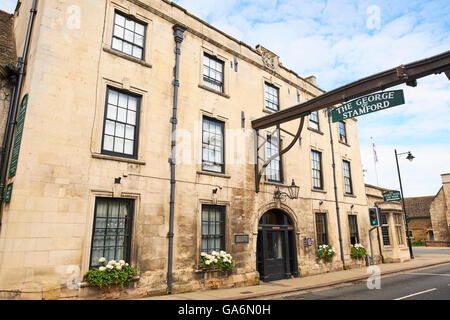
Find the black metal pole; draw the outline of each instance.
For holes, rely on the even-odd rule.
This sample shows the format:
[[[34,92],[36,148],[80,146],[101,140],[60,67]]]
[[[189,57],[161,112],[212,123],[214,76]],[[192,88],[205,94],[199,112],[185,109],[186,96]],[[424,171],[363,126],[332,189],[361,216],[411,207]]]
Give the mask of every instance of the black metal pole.
[[[408,244],[410,254],[410,258],[413,259],[414,259],[413,251],[412,250],[411,239],[410,237],[408,224],[406,210],[404,199],[404,195],[403,192],[401,179],[398,161],[398,157],[396,149],[394,149],[395,153],[397,168],[399,181],[401,194],[402,201],[403,205],[404,219],[406,227],[406,233]]]
[[[173,105],[173,114],[170,120],[172,126],[171,149],[171,157],[169,160],[171,171],[171,179],[170,202],[169,225],[168,240],[169,238],[168,253],[168,270],[167,274],[168,294],[172,294],[172,275],[173,253],[173,241],[174,233],[173,235],[174,217],[175,191],[175,183],[176,147],[176,136],[177,114],[178,95],[179,79],[179,68],[180,46],[183,39],[183,35],[185,28],[179,25],[175,25],[173,28],[174,32],[174,38],[176,43],[175,54],[176,61],[175,66],[175,73],[173,83],[174,88]]]
[[[341,259],[343,265],[343,269],[346,270],[344,256],[342,240],[342,236],[340,219],[339,206],[337,190],[336,177],[335,163],[334,152],[334,147],[332,135],[331,118],[331,108],[328,108],[328,120],[330,135],[330,141],[331,147],[333,175],[334,188],[336,211],[338,228],[339,242],[340,247]]]

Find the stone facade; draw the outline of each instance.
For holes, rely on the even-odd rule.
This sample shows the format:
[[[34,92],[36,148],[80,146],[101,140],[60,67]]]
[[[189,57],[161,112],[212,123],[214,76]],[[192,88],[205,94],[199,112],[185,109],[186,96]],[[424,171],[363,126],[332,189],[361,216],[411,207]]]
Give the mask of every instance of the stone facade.
[[[323,111],[318,112],[319,127],[314,129],[306,118],[301,141],[281,157],[282,182],[277,183],[262,179],[259,192],[255,192],[254,135],[250,122],[271,112],[265,105],[265,81],[278,89],[280,110],[324,93],[315,84],[315,76],[307,81],[282,65],[276,55],[260,46],[255,49],[223,33],[171,2],[151,0],[59,1],[39,1],[22,96],[28,94],[28,106],[16,176],[9,181],[14,183],[11,201],[5,205],[0,238],[0,291],[5,295],[15,291],[17,298],[78,298],[96,295],[84,287],[78,290],[67,287],[68,279],[84,276],[90,265],[96,199],[132,199],[133,206],[130,237],[129,262],[139,270],[139,279],[128,289],[131,295],[144,295],[165,292],[167,285],[170,178],[171,123],[174,87],[173,83],[175,62],[173,28],[175,24],[186,26],[181,47],[177,126],[177,142],[174,218],[173,289],[177,291],[258,284],[257,245],[260,217],[272,210],[279,210],[291,220],[294,231],[294,252],[300,276],[342,269],[333,184],[329,121]],[[340,141],[337,122],[332,124],[343,248],[346,267],[359,266],[350,256],[349,215],[356,216],[360,244],[369,247],[367,204],[357,133],[357,120],[351,119],[346,122],[346,141]],[[140,97],[137,155],[133,159],[101,152],[107,92],[108,87]],[[202,249],[202,208],[205,204],[225,207],[224,249],[235,259],[235,270],[228,276],[201,273],[197,267]],[[144,59],[138,59],[112,49],[114,17],[115,11],[146,25]],[[225,169],[220,173],[209,172],[202,169],[202,122],[204,117],[223,122],[225,135]],[[325,265],[316,259],[316,212],[326,214],[328,242],[338,251],[332,263]],[[223,91],[218,91],[204,85],[202,75],[204,54],[223,62]],[[16,12],[15,31],[17,50],[22,49],[31,1],[22,1],[20,12]],[[312,187],[311,149],[322,153],[322,191]],[[293,179],[300,188],[299,199],[274,200],[275,187],[285,192]],[[343,160],[350,163],[352,192],[344,192]],[[299,123],[298,119],[282,126],[286,131],[295,132]],[[235,243],[235,235],[248,235],[249,243]],[[283,146],[289,144],[292,138],[284,130],[281,136]],[[312,246],[304,245],[307,238],[312,238]],[[269,129],[259,134],[271,134]]]
[[[434,236],[434,240],[438,243],[434,244],[434,245],[445,246],[449,246],[450,242],[450,174],[446,173],[447,174],[441,174],[442,182],[442,186],[434,198],[431,204],[430,209],[431,220]],[[430,241],[427,245],[433,245]]]
[[[406,237],[404,216],[401,202],[394,201],[392,202],[385,202],[383,198],[383,192],[390,190],[383,188],[366,184],[366,192],[368,204],[369,207],[377,206],[384,217],[382,219],[383,225],[375,230],[372,231],[372,244],[374,255],[374,261],[377,262],[383,261],[381,257],[382,254],[385,263],[396,262],[402,262],[410,260],[410,255]],[[368,253],[370,256],[370,252],[368,249]],[[380,254],[380,246],[381,248],[381,255]]]
[[[427,240],[434,240],[433,235],[430,214],[430,206],[435,196],[425,196],[423,197],[415,197],[405,198],[405,205],[407,214],[410,219],[409,225],[409,229],[412,233],[411,241],[420,241],[424,242]]]

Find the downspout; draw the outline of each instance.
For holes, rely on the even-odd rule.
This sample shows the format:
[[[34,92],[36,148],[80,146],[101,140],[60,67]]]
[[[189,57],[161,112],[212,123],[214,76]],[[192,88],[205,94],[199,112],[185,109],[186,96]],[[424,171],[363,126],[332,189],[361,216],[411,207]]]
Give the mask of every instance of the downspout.
[[[186,29],[178,24],[173,27],[176,46],[174,51],[176,60],[174,79],[172,83],[174,87],[173,106],[173,114],[170,120],[172,124],[171,151],[171,157],[169,160],[171,171],[171,178],[170,182],[171,186],[170,193],[170,204],[169,227],[168,237],[169,241],[168,250],[168,265],[167,280],[168,288],[167,290],[168,294],[172,294],[172,275],[173,253],[173,241],[174,233],[173,235],[174,215],[175,193],[175,176],[176,154],[176,136],[177,114],[178,95],[179,79],[179,68],[180,46],[183,39],[183,34]]]
[[[334,146],[332,134],[331,119],[331,109],[329,106],[328,111],[328,120],[330,135],[330,140],[332,155],[333,180],[334,184],[334,189],[336,208],[337,221],[338,227],[339,243],[340,247],[341,259],[343,265],[343,269],[346,270],[344,256],[342,240],[342,236],[340,218],[339,206],[337,190],[336,177],[335,159],[334,156]]]
[[[18,60],[17,72],[18,76],[17,82],[13,88],[13,94],[8,115],[8,119],[5,130],[4,138],[2,146],[2,160],[0,174],[0,226],[3,212],[3,194],[5,189],[7,172],[14,130],[16,124],[17,112],[22,89],[23,81],[27,59],[29,46],[33,24],[37,11],[36,9],[37,5],[37,0],[33,0],[32,6],[30,10],[30,14],[26,36],[22,55]]]

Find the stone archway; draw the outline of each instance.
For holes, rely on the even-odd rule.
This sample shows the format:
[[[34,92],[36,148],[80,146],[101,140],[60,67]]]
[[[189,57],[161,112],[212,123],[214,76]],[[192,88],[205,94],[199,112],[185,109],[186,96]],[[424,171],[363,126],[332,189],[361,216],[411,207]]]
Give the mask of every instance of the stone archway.
[[[257,269],[260,275],[261,281],[269,281],[289,278],[292,276],[298,276],[297,249],[295,231],[295,227],[292,220],[287,213],[278,208],[272,208],[265,212],[258,221],[258,233],[256,251]]]

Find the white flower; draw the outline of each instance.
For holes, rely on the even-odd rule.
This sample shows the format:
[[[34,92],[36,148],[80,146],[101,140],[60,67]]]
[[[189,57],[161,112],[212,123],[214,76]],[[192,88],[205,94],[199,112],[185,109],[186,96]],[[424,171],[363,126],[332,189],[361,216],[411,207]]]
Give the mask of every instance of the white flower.
[[[116,265],[116,269],[119,270],[123,269],[122,268],[122,265]]]
[[[213,262],[216,263],[219,261],[216,259],[214,259]]]
[[[110,260],[108,263],[108,265],[112,265],[116,264],[116,261],[114,260]]]
[[[214,251],[213,250],[211,254],[214,256],[217,256],[218,254],[218,252]]]
[[[207,255],[207,253],[203,252],[201,252],[201,256],[203,257],[206,257]]]
[[[101,257],[99,260],[100,263],[103,263],[107,260],[103,257]]]
[[[112,266],[114,265],[109,264],[106,266],[106,268],[111,269],[115,268]]]
[[[119,264],[124,265],[125,263],[125,261],[123,260],[119,260]]]
[[[127,266],[129,266],[129,264],[127,263],[124,264]]]
[[[206,260],[205,263],[207,265],[208,265],[212,262],[210,260]]]
[[[224,257],[226,254],[226,252],[225,251],[221,251],[220,250],[219,255]]]
[[[99,266],[99,271],[104,271],[107,269],[105,267],[101,266],[100,268]]]

